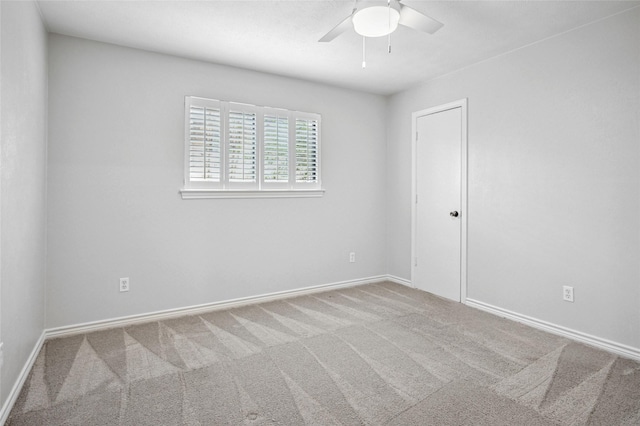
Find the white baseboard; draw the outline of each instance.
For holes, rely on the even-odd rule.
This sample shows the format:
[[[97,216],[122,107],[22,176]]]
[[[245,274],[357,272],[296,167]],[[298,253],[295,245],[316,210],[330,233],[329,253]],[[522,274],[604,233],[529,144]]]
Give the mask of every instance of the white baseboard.
[[[8,419],[10,413],[17,399],[41,349],[46,339],[45,331],[43,331],[18,376],[4,404],[0,410],[0,425],[4,425]]]
[[[387,275],[387,280],[395,283],[404,285],[411,288],[416,288],[412,285],[414,284],[409,280],[392,275]]]
[[[375,276],[308,287],[229,300],[185,307],[128,316],[73,325],[54,328],[45,330],[46,339],[68,336],[76,334],[86,333],[109,328],[128,326],[134,324],[152,321],[157,321],[187,315],[193,315],[208,311],[233,308],[249,304],[260,303],[336,289],[383,281],[392,280],[386,275]]]
[[[504,309],[479,301],[467,298],[465,304],[468,306],[476,308],[501,317],[516,321],[547,332],[565,337],[629,358],[640,361],[640,349],[632,347],[584,333],[548,322],[524,315]]]
[[[474,299],[467,298],[461,302],[468,306],[502,317],[554,334],[569,338],[624,357],[640,361],[640,348],[636,348],[594,336],[561,326],[511,311],[488,304]],[[411,281],[391,275],[387,275],[387,280],[393,282],[415,288]]]

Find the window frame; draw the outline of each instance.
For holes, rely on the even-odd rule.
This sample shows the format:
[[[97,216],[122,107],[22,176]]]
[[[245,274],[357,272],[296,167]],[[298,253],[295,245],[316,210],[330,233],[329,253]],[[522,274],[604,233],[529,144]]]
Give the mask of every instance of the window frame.
[[[324,193],[321,184],[321,114],[295,111],[280,108],[268,107],[190,96],[185,96],[184,171],[183,189],[179,189],[183,199],[226,198],[321,197]],[[220,113],[221,140],[220,145],[220,182],[191,179],[191,106],[201,106],[218,109]],[[256,118],[256,149],[255,154],[256,182],[230,182],[229,177],[230,156],[229,139],[230,132],[229,117],[230,111],[246,113],[254,113]],[[266,155],[265,116],[287,117],[288,133],[288,182],[265,182],[265,161]],[[316,172],[316,179],[310,182],[296,182],[296,123],[297,119],[316,120],[316,152],[315,156]]]

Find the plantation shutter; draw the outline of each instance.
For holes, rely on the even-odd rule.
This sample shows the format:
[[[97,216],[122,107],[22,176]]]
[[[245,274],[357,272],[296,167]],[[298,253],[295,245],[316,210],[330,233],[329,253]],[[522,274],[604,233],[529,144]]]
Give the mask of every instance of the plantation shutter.
[[[286,111],[276,112],[269,111],[263,115],[263,129],[264,127],[263,140],[264,151],[263,158],[263,180],[265,184],[274,183],[285,184],[289,182],[289,118]]]
[[[257,113],[238,108],[237,109],[232,105],[228,114],[228,177],[229,183],[257,183]]]
[[[297,197],[320,196],[323,191],[320,185],[320,115],[283,109],[187,96],[185,100],[185,130],[184,187],[181,191],[183,198],[207,198],[264,197]]]
[[[220,183],[222,178],[222,133],[221,110],[218,102],[200,102],[196,99],[189,99],[187,107],[188,137],[188,181],[197,182]]]
[[[296,117],[295,140],[295,184],[319,184],[319,118],[314,118]]]

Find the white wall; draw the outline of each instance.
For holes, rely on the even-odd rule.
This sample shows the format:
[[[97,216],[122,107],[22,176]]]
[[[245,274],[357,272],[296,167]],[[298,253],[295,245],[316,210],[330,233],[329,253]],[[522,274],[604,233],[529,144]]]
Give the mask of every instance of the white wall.
[[[469,101],[469,125],[468,298],[640,349],[640,9],[625,13],[438,78],[392,97],[389,104],[388,181],[387,204],[389,274],[410,278],[411,112],[467,97]],[[575,303],[562,302],[561,285],[575,286]]]
[[[386,125],[383,119],[386,103],[382,97],[265,74],[177,58],[58,35],[49,36],[49,170],[47,327],[62,326],[373,276],[385,273],[384,226]],[[178,193],[183,181],[183,116],[185,94],[322,113],[323,199],[252,199],[182,200]],[[118,277],[131,278],[131,292],[118,293]],[[357,252],[357,263],[348,263],[348,252]]]
[[[46,159],[47,37],[36,6],[31,2],[0,2],[1,14],[1,153],[1,241],[0,256],[1,274],[0,336],[4,344],[4,365],[2,369],[0,396],[0,407],[4,404],[10,391],[42,332],[44,324],[44,309],[46,226]]]

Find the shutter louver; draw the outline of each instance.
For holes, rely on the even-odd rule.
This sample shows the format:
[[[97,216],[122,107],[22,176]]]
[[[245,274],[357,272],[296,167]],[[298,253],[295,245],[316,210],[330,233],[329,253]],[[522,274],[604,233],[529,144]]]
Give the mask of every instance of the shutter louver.
[[[317,183],[318,179],[318,120],[310,119],[296,118],[295,141],[295,153],[296,165],[295,172],[296,174],[295,179],[296,183]]]
[[[287,117],[268,115],[264,114],[264,168],[263,173],[265,182],[281,182],[285,183],[289,181],[289,121]]]
[[[220,182],[221,174],[221,133],[220,110],[212,108],[196,106],[190,106],[189,121],[189,176],[191,181],[197,181]]]
[[[228,160],[229,182],[256,182],[257,170],[257,118],[255,113],[249,113],[238,111],[230,111],[228,119],[229,132],[228,147]]]

